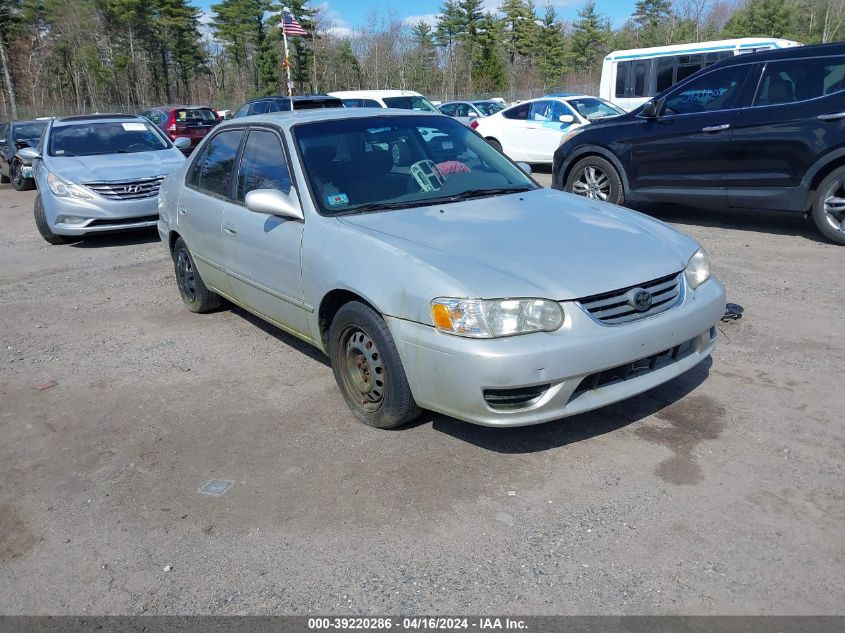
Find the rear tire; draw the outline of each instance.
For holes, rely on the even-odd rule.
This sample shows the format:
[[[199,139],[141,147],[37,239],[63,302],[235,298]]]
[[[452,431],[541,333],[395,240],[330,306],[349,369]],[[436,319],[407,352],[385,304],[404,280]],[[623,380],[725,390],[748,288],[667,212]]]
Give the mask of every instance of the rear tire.
[[[624,203],[624,193],[621,179],[617,171],[609,161],[597,156],[588,156],[575,164],[570,171],[564,187],[564,191],[588,198],[620,205]]]
[[[822,234],[830,240],[840,245],[845,245],[845,166],[836,169],[832,172],[820,183],[813,200],[812,211],[814,222]]]
[[[222,300],[220,296],[206,287],[196,267],[192,256],[184,240],[180,236],[174,245],[173,258],[177,284],[182,300],[190,311],[197,313],[203,313],[215,310],[220,307]]]
[[[19,161],[15,160],[10,166],[10,178],[13,188],[18,191],[26,191],[34,189],[34,180],[30,178],[24,178],[21,174],[21,165]]]
[[[39,233],[46,242],[53,245],[64,245],[74,240],[72,238],[56,234],[52,232],[47,221],[40,195],[35,198],[34,207],[34,215],[36,227]]]
[[[502,145],[499,141],[493,138],[487,138],[486,140],[491,147],[492,147],[499,152],[499,153],[504,154]]]
[[[383,429],[396,428],[419,416],[421,412],[414,399],[393,338],[383,318],[370,307],[360,302],[353,301],[342,306],[333,319],[329,332],[329,356],[336,381],[347,404],[356,418],[367,425]]]

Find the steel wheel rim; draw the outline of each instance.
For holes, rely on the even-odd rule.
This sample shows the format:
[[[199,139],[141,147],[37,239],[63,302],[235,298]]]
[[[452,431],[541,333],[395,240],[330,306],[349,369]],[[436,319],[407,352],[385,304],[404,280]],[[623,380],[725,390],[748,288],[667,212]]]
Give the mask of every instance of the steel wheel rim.
[[[186,250],[181,249],[177,252],[176,259],[176,266],[177,282],[183,295],[189,298],[193,301],[196,296],[196,279],[193,266]]]
[[[610,194],[610,177],[601,169],[594,166],[588,166],[582,169],[573,185],[573,193],[592,199],[607,201]]]
[[[824,204],[823,209],[826,222],[835,230],[841,232],[845,232],[845,178],[842,178],[831,185],[824,197]]]
[[[345,329],[340,340],[340,348],[342,356],[340,368],[344,387],[348,394],[353,398],[360,409],[367,413],[375,413],[383,404],[386,381],[385,370],[381,354],[372,338],[360,326],[350,326]]]

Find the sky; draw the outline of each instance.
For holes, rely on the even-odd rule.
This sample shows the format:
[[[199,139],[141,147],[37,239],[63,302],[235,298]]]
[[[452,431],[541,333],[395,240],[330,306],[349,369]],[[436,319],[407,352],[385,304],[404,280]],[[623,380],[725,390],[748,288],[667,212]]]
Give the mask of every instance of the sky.
[[[397,11],[400,17],[410,23],[415,23],[423,19],[433,24],[439,8],[442,4],[441,0],[404,0],[392,2],[384,0],[311,0],[311,6],[322,9],[336,32],[342,33],[365,25],[367,15],[374,9],[384,12],[392,7]],[[632,14],[635,0],[597,0],[596,5],[599,11],[611,18],[614,26],[619,26]],[[577,18],[577,11],[584,5],[584,0],[551,0],[562,20],[571,21]],[[210,6],[218,0],[194,0],[197,6],[205,12],[210,12]],[[494,12],[501,3],[501,0],[484,0],[485,8]],[[534,0],[539,14],[542,15],[549,0]]]

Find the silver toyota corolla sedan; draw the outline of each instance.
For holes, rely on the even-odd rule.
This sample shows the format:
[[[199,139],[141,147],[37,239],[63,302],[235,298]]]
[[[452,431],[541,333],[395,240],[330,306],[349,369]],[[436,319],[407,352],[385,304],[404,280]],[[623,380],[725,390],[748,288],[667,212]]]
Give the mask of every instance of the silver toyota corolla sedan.
[[[707,255],[694,240],[660,221],[619,207],[541,188],[520,168],[459,122],[439,115],[391,110],[320,110],[239,118],[221,125],[205,139],[188,163],[161,186],[159,231],[174,260],[178,289],[190,311],[211,311],[225,298],[328,353],[341,392],[356,418],[384,429],[410,421],[426,408],[485,426],[517,426],[544,422],[601,407],[658,386],[702,362],[715,348],[716,324],[726,309],[724,287],[711,273]]]
[[[32,161],[38,192],[34,205],[35,224],[41,235],[50,244],[60,244],[93,233],[155,226],[158,220],[157,195],[162,180],[183,165],[185,159],[179,148],[191,142],[187,139],[172,143],[155,125],[137,115],[89,115],[54,119],[48,125],[37,148],[25,148],[19,151],[19,156]]]

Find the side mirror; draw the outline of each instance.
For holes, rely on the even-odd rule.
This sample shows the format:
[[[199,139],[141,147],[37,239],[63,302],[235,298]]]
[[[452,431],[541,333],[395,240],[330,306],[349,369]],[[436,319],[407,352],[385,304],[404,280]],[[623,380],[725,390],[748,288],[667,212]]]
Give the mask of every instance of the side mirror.
[[[517,166],[524,171],[527,175],[532,175],[533,172],[531,167],[528,163],[522,162],[516,162]]]
[[[659,117],[662,109],[662,102],[651,100],[646,103],[643,107],[642,112],[643,116],[650,119],[655,119]]]
[[[469,111],[468,114],[468,118],[476,118],[478,117],[478,113],[474,111]]]
[[[17,155],[21,158],[27,161],[32,161],[40,159],[41,157],[40,153],[34,148],[30,147],[26,147],[18,150]]]
[[[566,124],[570,124],[575,122],[575,118],[574,116],[570,114],[565,114],[567,115],[561,115],[558,120],[562,123]]]
[[[301,209],[294,202],[290,196],[279,190],[275,189],[257,189],[247,193],[245,199],[246,206],[251,211],[296,220],[304,220],[304,215]]]
[[[191,140],[186,137],[178,137],[172,141],[176,148],[182,150],[190,148],[191,144]]]

